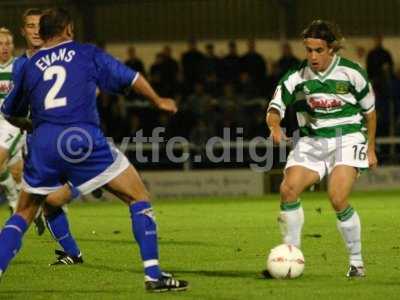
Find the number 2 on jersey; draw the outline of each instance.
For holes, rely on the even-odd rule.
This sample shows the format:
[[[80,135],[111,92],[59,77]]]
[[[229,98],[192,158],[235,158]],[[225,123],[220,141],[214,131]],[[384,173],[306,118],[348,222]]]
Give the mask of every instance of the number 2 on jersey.
[[[56,78],[54,83],[47,94],[45,98],[44,103],[45,110],[60,107],[66,106],[67,102],[67,98],[65,97],[56,98],[64,83],[66,79],[66,71],[64,67],[60,66],[51,66],[45,70],[43,76],[43,80],[46,81],[52,80],[55,76]]]

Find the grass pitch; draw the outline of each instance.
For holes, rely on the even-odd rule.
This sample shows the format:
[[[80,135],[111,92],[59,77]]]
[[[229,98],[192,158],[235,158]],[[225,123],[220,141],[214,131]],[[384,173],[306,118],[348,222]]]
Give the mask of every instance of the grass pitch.
[[[303,232],[303,250],[306,261],[305,273],[301,278],[293,280],[265,280],[259,278],[259,273],[265,266],[266,256],[270,248],[280,243],[280,236],[276,220],[279,207],[277,194],[261,198],[212,198],[202,199],[160,200],[154,203],[159,229],[161,261],[164,269],[173,272],[177,277],[189,280],[191,285],[190,290],[186,292],[159,295],[149,294],[144,291],[142,269],[137,246],[133,243],[128,210],[122,203],[107,202],[97,203],[75,203],[68,208],[72,230],[84,254],[85,264],[77,266],[48,267],[55,257],[53,253],[56,245],[47,231],[43,237],[37,237],[32,227],[25,238],[23,249],[12,263],[0,284],[0,299],[197,299],[342,299],[400,299],[400,289],[400,192],[353,193],[352,204],[360,214],[363,226],[363,250],[367,271],[367,278],[349,281],[345,276],[348,261],[343,242],[336,228],[336,220],[324,193],[309,193],[302,196],[306,222]],[[3,206],[0,211],[1,223],[9,214]]]

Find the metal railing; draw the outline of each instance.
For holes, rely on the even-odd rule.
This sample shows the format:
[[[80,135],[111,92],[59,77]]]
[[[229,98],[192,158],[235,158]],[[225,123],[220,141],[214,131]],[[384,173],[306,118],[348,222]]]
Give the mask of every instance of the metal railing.
[[[196,163],[196,153],[205,152],[212,152],[220,150],[233,150],[242,149],[247,152],[251,148],[262,149],[267,150],[267,148],[279,148],[283,149],[283,154],[280,154],[280,156],[287,154],[292,146],[291,142],[280,144],[282,145],[274,145],[270,139],[264,139],[264,142],[244,141],[221,141],[213,144],[211,148],[204,145],[199,145],[186,141],[187,142],[174,143],[170,146],[170,150],[181,152],[180,156],[188,158],[182,162],[182,169],[185,171],[191,170],[194,163]],[[400,156],[396,152],[395,147],[400,145],[400,137],[379,137],[376,141],[378,152],[378,157],[383,157],[386,155],[395,156],[385,160],[386,164],[400,164]],[[155,151],[158,152],[165,150],[166,145],[162,143],[141,143],[139,144],[131,143],[127,145],[117,145],[120,149],[122,148],[123,152],[135,152],[139,150],[145,152]],[[387,149],[379,151],[380,148],[386,146]]]

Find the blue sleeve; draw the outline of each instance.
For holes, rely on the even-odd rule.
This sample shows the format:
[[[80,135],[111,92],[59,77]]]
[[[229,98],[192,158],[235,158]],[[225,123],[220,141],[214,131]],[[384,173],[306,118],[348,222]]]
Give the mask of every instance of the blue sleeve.
[[[134,81],[139,77],[139,73],[131,69],[110,55],[99,49],[95,47],[94,55],[94,59],[96,70],[96,74],[97,84],[100,89],[101,90],[112,93],[123,93],[125,89],[131,86]]]
[[[23,82],[25,70],[25,64],[20,64],[17,68],[13,68],[12,80],[13,82],[13,87],[9,94],[6,97],[1,107],[1,113],[6,117],[27,117],[29,110],[29,104],[27,99],[24,95]]]

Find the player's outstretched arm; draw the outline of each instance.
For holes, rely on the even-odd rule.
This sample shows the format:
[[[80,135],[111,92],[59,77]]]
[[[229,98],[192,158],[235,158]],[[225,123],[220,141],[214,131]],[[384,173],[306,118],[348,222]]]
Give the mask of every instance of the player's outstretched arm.
[[[284,140],[286,140],[286,136],[283,133],[281,129],[280,124],[281,120],[280,113],[277,109],[273,108],[270,108],[267,113],[266,118],[266,122],[269,129],[271,133],[271,137],[272,137],[274,143],[279,144]]]
[[[148,82],[143,76],[139,74],[139,76],[135,81],[133,85],[133,87],[134,91],[141,94],[147,98],[151,103],[159,109],[171,113],[176,113],[178,109],[174,100],[169,98],[163,98],[158,95],[151,86]]]
[[[373,169],[377,167],[378,162],[375,149],[376,124],[377,120],[376,119],[376,112],[374,109],[373,111],[366,114],[365,113],[367,131],[368,135],[368,154],[367,152],[368,157],[369,167]]]

